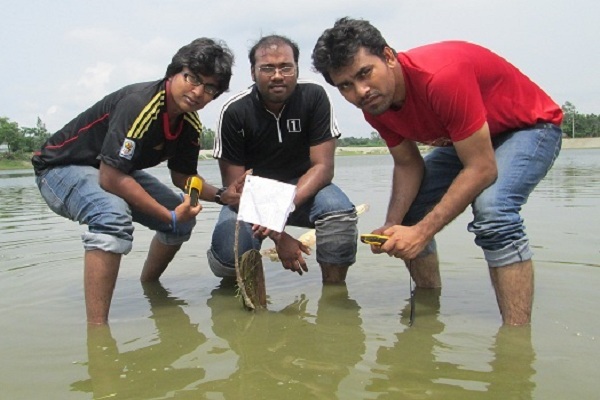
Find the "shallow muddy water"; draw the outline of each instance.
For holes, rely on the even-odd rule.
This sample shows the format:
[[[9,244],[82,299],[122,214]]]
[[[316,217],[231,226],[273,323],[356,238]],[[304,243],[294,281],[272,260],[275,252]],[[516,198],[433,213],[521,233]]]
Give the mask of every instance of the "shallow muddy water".
[[[350,270],[346,286],[323,287],[314,257],[308,257],[310,272],[301,277],[283,270],[278,264],[265,260],[269,311],[253,314],[243,310],[233,288],[222,287],[208,267],[205,254],[218,210],[213,204],[205,204],[191,241],[186,243],[158,285],[141,286],[138,279],[153,232],[137,226],[133,251],[123,260],[111,308],[110,327],[88,330],[85,321],[81,235],[85,228],[52,214],[38,194],[31,171],[0,172],[0,398],[5,399],[338,399],[595,399],[600,388],[596,369],[600,352],[600,240],[598,236],[600,193],[600,150],[563,150],[553,169],[531,197],[523,213],[535,254],[536,284],[533,321],[529,328],[503,328],[483,257],[466,228],[471,213],[467,211],[438,235],[443,284],[441,292],[416,292],[415,323],[409,328],[409,275],[396,259],[372,254],[367,246],[359,245],[358,261]],[[382,224],[390,188],[391,156],[338,156],[335,181],[357,203],[371,206],[359,219],[360,232],[368,232]],[[200,173],[214,183],[219,177],[216,161],[200,161]],[[168,182],[168,170],[159,166],[153,172]]]

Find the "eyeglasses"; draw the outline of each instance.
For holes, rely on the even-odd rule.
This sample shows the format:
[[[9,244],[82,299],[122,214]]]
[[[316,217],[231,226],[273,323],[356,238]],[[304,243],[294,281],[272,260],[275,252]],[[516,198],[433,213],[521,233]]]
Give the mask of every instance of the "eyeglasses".
[[[271,77],[275,75],[277,71],[283,76],[291,76],[295,75],[296,70],[295,66],[288,66],[278,67],[267,65],[265,66],[261,66],[258,68],[260,72],[266,76]]]
[[[194,75],[184,72],[183,75],[185,81],[195,87],[202,86],[204,87],[204,92],[212,96],[216,95],[219,91],[219,90],[216,86],[211,84],[205,83],[198,77]]]

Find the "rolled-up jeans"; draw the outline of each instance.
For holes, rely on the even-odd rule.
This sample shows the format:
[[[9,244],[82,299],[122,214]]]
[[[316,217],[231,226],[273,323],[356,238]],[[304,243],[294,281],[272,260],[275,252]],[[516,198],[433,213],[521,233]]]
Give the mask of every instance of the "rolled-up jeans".
[[[88,226],[88,231],[81,235],[85,250],[101,250],[121,254],[128,254],[132,247],[134,226],[133,222],[139,223],[157,232],[157,238],[161,243],[169,245],[179,245],[188,240],[195,225],[195,219],[185,222],[177,223],[175,233],[171,223],[166,223],[146,214],[133,210],[125,200],[102,189],[99,183],[99,170],[90,166],[69,165],[51,168],[35,178],[42,196],[50,208],[59,215]],[[134,171],[130,175],[160,204],[171,210],[181,203],[181,196],[151,175],[143,171]]]
[[[354,206],[340,188],[333,184],[329,184],[323,188],[313,197],[297,208],[289,216],[286,225],[310,228],[316,229],[316,259],[319,264],[325,263],[348,266],[355,262],[358,236],[356,211]],[[237,209],[227,206],[223,206],[213,232],[211,246],[208,252],[209,267],[217,277],[235,276],[234,236],[237,217]],[[263,241],[253,236],[252,224],[240,221],[238,240],[238,256],[251,249],[260,250]],[[296,184],[296,180],[288,183]]]
[[[475,243],[482,248],[489,267],[501,267],[531,259],[533,255],[520,213],[530,194],[551,168],[561,149],[562,132],[559,127],[548,123],[542,123],[535,126],[501,134],[492,138],[498,173],[496,181],[480,193],[471,204],[474,219],[468,224],[468,231],[475,234]],[[425,174],[418,194],[403,221],[402,225],[414,225],[419,221],[439,202],[463,167],[454,147],[441,147],[433,150],[425,156]],[[436,250],[434,239],[419,256],[430,254]]]

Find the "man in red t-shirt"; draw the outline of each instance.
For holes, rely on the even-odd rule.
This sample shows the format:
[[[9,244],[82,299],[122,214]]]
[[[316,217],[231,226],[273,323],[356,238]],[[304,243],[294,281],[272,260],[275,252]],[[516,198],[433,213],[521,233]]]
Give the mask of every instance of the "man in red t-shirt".
[[[454,41],[437,43],[398,53],[389,47],[379,31],[367,21],[342,18],[321,35],[313,51],[313,66],[350,102],[362,110],[366,119],[384,138],[394,159],[393,188],[385,224],[373,232],[390,237],[381,247],[373,247],[374,252],[383,252],[404,259],[417,286],[427,288],[441,287],[434,235],[472,204],[474,218],[467,228],[476,236],[475,243],[483,249],[504,323],[514,325],[530,323],[533,294],[533,276],[532,253],[519,212],[530,194],[552,165],[560,150],[562,111],[554,101],[526,76],[503,58],[484,48],[470,43]],[[424,159],[419,152],[416,142],[437,146]]]

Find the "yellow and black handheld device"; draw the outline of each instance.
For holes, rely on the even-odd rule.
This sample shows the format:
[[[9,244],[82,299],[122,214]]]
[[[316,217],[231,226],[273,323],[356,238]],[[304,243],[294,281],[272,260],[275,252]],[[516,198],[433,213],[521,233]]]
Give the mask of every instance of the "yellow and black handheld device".
[[[190,205],[194,208],[198,203],[199,197],[202,190],[203,183],[202,179],[196,176],[191,176],[186,180],[185,191],[190,197]]]
[[[384,243],[386,242],[389,237],[384,235],[370,234],[361,234],[360,237],[361,242],[371,245],[380,246]]]

